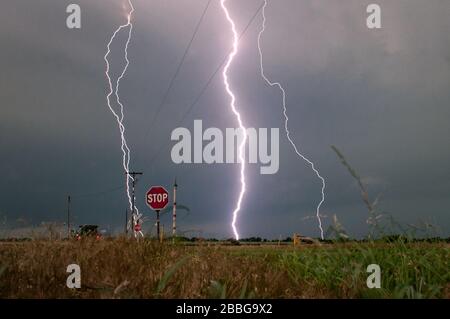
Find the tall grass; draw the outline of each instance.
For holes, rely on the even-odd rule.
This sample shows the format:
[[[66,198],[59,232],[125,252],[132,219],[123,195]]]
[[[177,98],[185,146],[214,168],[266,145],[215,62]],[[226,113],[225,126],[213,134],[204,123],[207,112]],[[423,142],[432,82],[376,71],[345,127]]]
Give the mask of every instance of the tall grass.
[[[380,209],[380,202],[381,194],[379,194],[372,200],[369,194],[367,185],[363,181],[360,175],[352,165],[348,161],[341,151],[336,146],[332,145],[331,147],[343,165],[345,167],[356,182],[360,191],[362,200],[368,211],[368,215],[366,222],[369,227],[368,240],[374,240],[383,237],[389,237],[393,234],[397,234],[412,241],[419,236],[424,237],[436,237],[438,227],[430,223],[420,223],[423,225],[415,225],[411,224],[403,225],[396,221],[392,214]],[[328,235],[340,240],[347,240],[349,237],[343,225],[338,220],[335,214],[333,217],[333,222],[327,232]]]
[[[116,240],[71,242],[67,241],[38,241],[15,243],[0,243],[0,276],[0,298],[255,298],[341,298],[381,297],[390,298],[429,298],[448,297],[446,290],[450,285],[448,244],[413,244],[401,242],[390,243],[308,245],[301,248],[272,246],[246,247],[233,247],[200,245],[196,246],[186,246],[179,244],[161,244],[151,241],[136,242],[123,239]],[[382,290],[370,290],[365,286],[367,264],[378,263],[382,269]],[[66,287],[66,266],[73,263],[80,265],[82,288],[73,290]]]
[[[310,249],[283,254],[279,262],[280,269],[287,269],[290,277],[298,284],[317,285],[324,288],[337,298],[437,298],[446,297],[446,290],[450,283],[450,251],[447,244],[410,244],[400,241],[393,243],[344,244],[339,247],[324,249]],[[367,276],[366,269],[369,264],[378,264],[381,268],[381,289],[368,289],[366,283]]]
[[[269,257],[260,256],[256,258],[232,254],[233,247],[186,246],[182,245],[162,244],[146,240],[138,243],[122,239],[115,240],[70,242],[66,241],[37,241],[17,243],[0,243],[0,265],[7,265],[0,278],[0,297],[5,298],[25,297],[36,298],[199,298],[214,297],[214,281],[226,287],[225,297],[230,298],[248,297],[254,294],[261,297],[269,297],[273,296],[286,297],[301,295],[300,290],[294,294],[284,292],[289,285],[290,277],[275,269]],[[73,263],[80,265],[81,270],[82,290],[73,290],[66,288],[66,266]]]

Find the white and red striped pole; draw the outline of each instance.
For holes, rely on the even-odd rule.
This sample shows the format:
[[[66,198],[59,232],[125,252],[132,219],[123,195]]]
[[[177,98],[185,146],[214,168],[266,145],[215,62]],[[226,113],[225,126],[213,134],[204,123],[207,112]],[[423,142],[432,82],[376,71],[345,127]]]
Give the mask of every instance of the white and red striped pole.
[[[177,184],[176,179],[175,179],[173,191],[173,219],[172,232],[172,236],[175,237],[176,235],[176,200]]]

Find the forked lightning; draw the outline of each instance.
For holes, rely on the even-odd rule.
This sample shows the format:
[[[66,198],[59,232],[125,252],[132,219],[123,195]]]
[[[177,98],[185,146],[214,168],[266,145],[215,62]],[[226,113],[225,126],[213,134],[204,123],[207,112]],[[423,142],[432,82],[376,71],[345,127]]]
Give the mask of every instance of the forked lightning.
[[[107,78],[109,87],[109,92],[107,96],[107,103],[110,110],[116,119],[119,129],[121,138],[122,162],[123,168],[126,174],[126,189],[130,210],[136,212],[136,215],[132,216],[132,226],[136,225],[141,218],[141,215],[136,207],[133,207],[133,203],[132,196],[130,192],[130,182],[134,179],[128,173],[130,172],[129,165],[130,167],[131,152],[128,146],[125,134],[125,127],[123,123],[124,117],[124,106],[120,100],[119,89],[121,80],[124,78],[130,63],[128,56],[128,49],[131,39],[133,29],[133,25],[131,21],[132,16],[135,10],[132,1],[128,0],[129,8],[127,15],[127,22],[116,29],[107,45],[107,52],[104,57],[106,64],[106,69],[105,74]],[[124,55],[126,63],[120,75],[117,79],[114,87],[110,75],[110,64],[108,58],[111,52],[111,45],[119,32],[128,28],[128,34],[126,44],[125,43]],[[111,102],[111,97],[114,93],[117,103],[119,106],[119,113],[114,109]],[[139,232],[135,232],[135,236],[139,235],[144,236],[140,230]]]
[[[243,137],[239,146],[238,156],[240,160],[241,167],[240,174],[240,178],[241,188],[235,208],[232,214],[232,227],[236,241],[239,240],[239,233],[236,225],[239,211],[240,211],[243,198],[246,191],[245,170],[246,167],[245,162],[245,147],[247,140],[247,133],[246,128],[243,123],[241,115],[235,106],[236,99],[234,94],[230,87],[228,73],[230,67],[238,51],[238,43],[239,39],[235,24],[226,6],[226,0],[221,0],[221,6],[230,25],[233,36],[233,49],[229,55],[225,66],[223,70],[223,79],[226,90],[231,99],[230,104],[232,111],[236,117],[240,128],[243,133]]]
[[[263,18],[262,28],[258,35],[258,47],[260,59],[260,65],[261,75],[268,85],[272,87],[278,87],[282,94],[282,100],[283,112],[285,120],[284,125],[287,138],[294,150],[297,155],[309,164],[314,172],[320,180],[322,184],[321,193],[321,199],[317,206],[316,211],[316,215],[318,222],[320,233],[322,240],[324,239],[324,233],[321,220],[320,213],[320,209],[325,200],[325,179],[321,176],[319,172],[316,168],[314,163],[306,157],[298,150],[297,146],[291,138],[288,123],[289,119],[287,114],[286,99],[286,93],[282,85],[278,82],[273,82],[265,75],[263,61],[263,52],[261,46],[261,39],[266,27],[266,21],[265,10],[268,4],[267,0],[264,0],[264,5],[262,10],[262,14]]]

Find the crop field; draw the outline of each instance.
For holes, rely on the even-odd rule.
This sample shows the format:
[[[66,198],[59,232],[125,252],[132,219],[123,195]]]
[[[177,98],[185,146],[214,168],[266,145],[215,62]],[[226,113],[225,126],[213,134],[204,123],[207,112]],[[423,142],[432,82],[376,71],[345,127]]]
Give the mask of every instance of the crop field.
[[[197,245],[189,245],[166,243],[162,244],[149,240],[139,242],[123,239],[106,240],[5,242],[0,244],[0,298],[450,298],[450,246],[446,243],[359,243],[308,245],[242,245],[238,246],[202,243]],[[69,264],[78,264],[81,269],[81,289],[67,289],[66,280],[69,275],[66,271]],[[366,268],[371,264],[379,264],[381,269],[381,289],[368,289],[366,282],[368,275]]]

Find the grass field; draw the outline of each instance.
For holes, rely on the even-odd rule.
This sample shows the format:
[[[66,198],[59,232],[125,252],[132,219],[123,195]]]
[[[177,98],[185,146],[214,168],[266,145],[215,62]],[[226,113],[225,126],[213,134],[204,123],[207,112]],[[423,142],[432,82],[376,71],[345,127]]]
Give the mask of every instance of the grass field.
[[[450,298],[450,246],[445,243],[359,243],[292,246],[230,246],[201,244],[193,246],[165,244],[159,244],[153,241],[134,242],[123,239],[97,241],[36,241],[12,243],[0,243],[0,298],[7,298]],[[366,266],[373,263],[380,264],[382,289],[368,289],[366,285]],[[82,289],[70,289],[66,287],[66,267],[73,263],[80,265]]]

